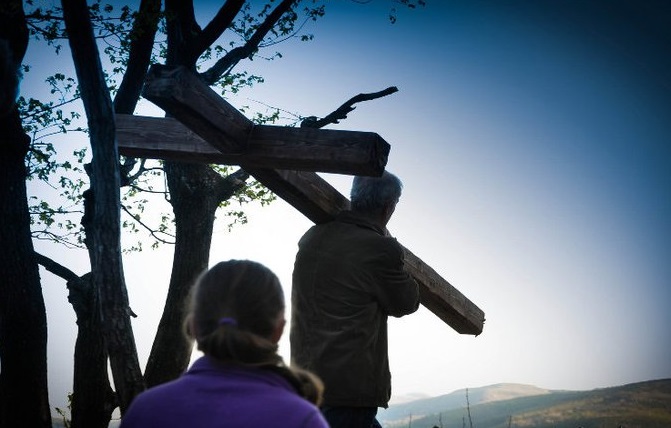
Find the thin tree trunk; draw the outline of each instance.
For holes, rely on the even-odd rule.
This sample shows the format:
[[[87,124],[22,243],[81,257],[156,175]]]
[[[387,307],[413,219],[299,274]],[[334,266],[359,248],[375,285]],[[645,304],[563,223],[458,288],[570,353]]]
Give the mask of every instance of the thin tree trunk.
[[[145,388],[139,364],[131,323],[127,292],[123,274],[120,241],[119,158],[115,138],[114,116],[109,91],[105,82],[86,2],[82,0],[62,0],[66,28],[69,36],[69,41],[88,122],[92,152],[92,160],[90,168],[92,207],[90,232],[87,236],[91,250],[92,283],[94,289],[99,291],[98,305],[94,308],[102,319],[103,335],[122,415],[134,397]]]
[[[68,300],[72,305],[77,317],[78,332],[75,346],[74,359],[75,374],[73,387],[74,391],[71,403],[71,428],[84,427],[107,427],[111,418],[112,411],[117,407],[115,394],[110,385],[103,337],[100,333],[102,329],[99,317],[93,316],[100,311],[95,310],[97,300],[93,298],[96,289],[92,287],[90,273],[80,277],[70,270],[57,262],[41,254],[35,253],[38,263],[48,271],[66,280],[69,293]],[[97,403],[106,403],[101,406]]]
[[[176,222],[176,241],[171,278],[166,303],[145,372],[145,380],[150,387],[175,378],[186,369],[191,355],[191,346],[182,335],[182,326],[187,295],[194,280],[208,266],[212,231],[216,209],[221,202],[232,196],[235,191],[243,186],[247,175],[243,171],[224,178],[207,166],[166,162],[164,167],[170,190],[170,195]],[[166,64],[184,66],[195,71],[195,61],[203,52],[229,25],[245,2],[234,0],[227,1],[203,33],[197,29],[192,2],[177,0],[166,0],[167,28],[168,49]],[[256,49],[263,38],[284,14],[295,4],[296,0],[283,0],[274,9],[244,47],[234,49],[211,70],[201,76],[211,84]]]
[[[74,365],[73,394],[71,405],[71,428],[104,428],[108,426],[111,419],[112,413],[117,406],[116,396],[110,385],[107,364],[107,355],[105,351],[105,340],[99,332],[103,331],[99,314],[98,297],[98,289],[91,283],[91,275],[87,274],[81,278],[68,281],[69,294],[68,299],[72,304],[76,312],[78,329],[74,353]]]
[[[186,370],[191,354],[192,346],[181,333],[188,293],[193,282],[208,266],[211,240],[216,210],[220,202],[217,194],[213,191],[216,187],[216,182],[223,179],[206,165],[185,164],[166,162],[164,167],[168,182],[176,224],[176,238],[172,272],[164,310],[152,348],[145,372],[145,379],[149,387],[174,379]]]
[[[28,137],[23,133],[18,113],[15,109],[11,114],[0,119],[0,180],[0,277],[0,357],[2,368],[0,375],[0,427],[52,427],[48,397],[47,370],[47,328],[46,315],[39,275],[30,233],[30,224],[25,185],[26,169],[24,161],[28,146]]]

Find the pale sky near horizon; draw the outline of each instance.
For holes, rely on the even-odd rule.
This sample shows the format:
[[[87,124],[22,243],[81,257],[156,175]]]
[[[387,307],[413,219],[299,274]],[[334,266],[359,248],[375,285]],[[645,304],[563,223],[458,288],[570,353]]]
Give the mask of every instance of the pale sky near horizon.
[[[399,93],[359,105],[342,124],[328,128],[378,132],[392,147],[387,168],[404,180],[404,194],[388,228],[400,241],[480,307],[486,315],[485,331],[478,337],[457,334],[424,308],[411,316],[390,320],[390,357],[395,397],[418,393],[434,396],[465,388],[506,382],[523,383],[551,389],[589,389],[671,377],[671,226],[671,64],[670,7],[661,2],[591,1],[434,1],[415,11],[399,11],[397,24],[388,24],[386,0],[361,4],[338,0],[314,26],[315,41],[277,46],[284,58],[271,62],[253,61],[266,82],[229,99],[233,105],[264,108],[253,100],[302,114],[324,116],[355,94],[397,86]],[[298,239],[312,223],[279,200],[267,208],[250,210],[248,224],[228,232],[223,223],[216,224],[210,262],[245,257],[264,263],[278,274],[289,297],[292,265]],[[173,250],[167,248],[126,256],[124,265],[131,306],[139,317],[133,321],[142,367],[146,361],[165,296]],[[49,324],[49,363],[52,406],[63,406],[71,384],[75,323],[62,281],[42,271]],[[81,274],[87,272],[85,252],[69,252],[36,242],[36,247]],[[325,175],[346,196],[351,178]],[[138,114],[161,115],[161,111],[144,103]],[[288,359],[288,337],[282,341],[282,354]],[[62,54],[56,61],[72,61]]]

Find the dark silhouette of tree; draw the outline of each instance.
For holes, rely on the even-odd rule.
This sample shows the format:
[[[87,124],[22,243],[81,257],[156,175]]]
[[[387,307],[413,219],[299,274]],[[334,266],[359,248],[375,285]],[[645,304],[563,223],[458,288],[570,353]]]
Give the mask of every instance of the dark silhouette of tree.
[[[181,334],[184,314],[184,301],[195,278],[208,266],[211,241],[216,209],[222,201],[228,199],[249,176],[242,170],[225,178],[206,165],[189,164],[176,162],[165,162],[164,166],[175,218],[175,249],[170,282],[164,310],[146,367],[145,376],[148,386],[153,386],[175,378],[186,369],[191,355],[191,346]],[[244,1],[234,0],[225,2],[214,18],[204,29],[200,31],[196,22],[192,3],[176,0],[166,0],[165,7],[167,19],[167,65],[184,66],[196,72],[196,61],[232,24],[234,18],[243,9]],[[284,0],[275,7],[250,35],[243,45],[232,49],[209,69],[199,75],[209,84],[214,84],[240,61],[253,55],[267,34],[286,16],[295,19],[293,14],[298,2],[294,0]],[[283,22],[288,26],[285,32],[294,31],[290,22]]]
[[[134,396],[145,388],[173,379],[186,369],[192,350],[182,335],[184,300],[193,281],[208,265],[215,213],[222,203],[241,192],[249,192],[251,198],[263,193],[250,192],[249,176],[242,168],[232,173],[205,165],[165,162],[163,167],[175,220],[175,251],[167,299],[144,375],[140,369],[130,319],[133,314],[129,307],[120,250],[120,187],[130,185],[147,171],[142,160],[119,158],[115,140],[114,113],[132,114],[137,106],[145,74],[151,62],[160,19],[164,19],[167,39],[165,64],[186,67],[210,85],[252,85],[258,78],[233,71],[241,61],[255,57],[261,49],[296,35],[301,19],[313,20],[323,15],[325,9],[316,2],[309,2],[304,8],[299,0],[286,0],[268,4],[259,12],[251,12],[247,3],[240,0],[226,0],[208,24],[201,28],[196,21],[192,1],[166,0],[163,12],[160,0],[142,0],[136,15],[123,11],[133,22],[131,32],[122,40],[124,75],[118,90],[111,90],[102,68],[92,18],[99,16],[101,3],[88,4],[83,0],[62,0],[62,18],[52,11],[37,11],[35,17],[55,22],[44,33],[58,38],[57,26],[64,22],[76,71],[79,93],[85,109],[93,160],[85,167],[91,186],[84,192],[83,241],[89,253],[91,272],[80,277],[54,261],[34,253],[30,239],[30,217],[26,202],[24,158],[28,149],[28,138],[23,132],[17,109],[0,110],[0,119],[6,131],[2,136],[2,180],[1,209],[7,222],[0,226],[2,242],[16,242],[16,248],[3,245],[0,261],[7,283],[0,288],[0,352],[3,368],[0,378],[0,416],[13,415],[1,426],[51,426],[46,382],[46,319],[36,262],[66,280],[78,325],[72,405],[72,427],[106,427],[116,406],[124,413]],[[11,39],[15,69],[20,62],[27,45],[27,34],[21,1],[11,0],[14,9],[3,9],[0,38]],[[223,52],[207,70],[200,71],[197,65],[200,60],[211,57],[214,45],[225,31],[233,32],[244,42]],[[320,127],[343,118],[363,96],[378,94],[360,94],[328,117],[308,126]],[[111,388],[108,374],[109,361],[116,391]],[[39,419],[40,423],[31,424],[24,414]],[[11,81],[2,79],[3,88]]]
[[[108,355],[117,396],[122,412],[126,409],[135,395],[145,388],[131,326],[127,292],[123,274],[120,244],[120,202],[119,197],[120,175],[119,157],[115,139],[114,114],[110,97],[99,56],[87,5],[86,0],[62,0],[63,15],[89,129],[92,158],[88,170],[92,200],[86,204],[86,236],[91,264],[92,299],[94,304],[92,317],[101,328],[105,349]]]
[[[0,128],[0,213],[2,220],[0,224],[0,316],[0,357],[2,364],[0,375],[0,426],[7,427],[18,426],[51,427],[51,419],[48,399],[46,346],[47,342],[46,314],[37,265],[32,244],[26,188],[26,171],[24,160],[29,147],[29,138],[24,132],[15,100],[17,91],[19,67],[26,51],[28,42],[28,32],[21,0],[12,0],[3,3],[0,10]]]

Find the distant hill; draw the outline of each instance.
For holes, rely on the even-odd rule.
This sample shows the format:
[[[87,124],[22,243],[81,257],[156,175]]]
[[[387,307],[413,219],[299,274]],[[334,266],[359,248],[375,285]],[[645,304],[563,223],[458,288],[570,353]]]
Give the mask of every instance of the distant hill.
[[[532,386],[515,384],[501,384],[478,388],[468,389],[468,407],[466,403],[466,390],[460,390],[446,395],[395,405],[378,413],[378,419],[385,428],[444,428],[464,426],[476,428],[513,428],[518,427],[557,428],[589,428],[612,427],[634,428],[638,427],[653,428],[671,427],[671,378],[587,391],[564,391],[546,390]]]
[[[467,408],[466,389],[460,389],[449,394],[405,402],[401,404],[392,405],[387,409],[378,411],[378,421],[383,422],[406,421],[411,414],[414,420],[424,415],[429,415],[455,409]],[[468,399],[471,406],[485,403],[505,400],[522,397],[548,394],[552,391],[522,384],[504,383],[488,386],[468,389]]]

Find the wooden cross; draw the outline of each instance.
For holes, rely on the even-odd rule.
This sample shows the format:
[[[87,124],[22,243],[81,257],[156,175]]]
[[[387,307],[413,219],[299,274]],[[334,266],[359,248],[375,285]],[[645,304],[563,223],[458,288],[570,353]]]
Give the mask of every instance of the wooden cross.
[[[126,115],[116,115],[117,136],[120,154],[126,156],[209,163],[238,164],[264,185],[316,223],[330,221],[341,211],[349,208],[349,200],[318,175],[314,171],[376,176],[382,175],[390,146],[375,133],[259,125],[255,125],[193,74],[184,68],[155,65],[149,71],[142,95],[178,119],[141,117]],[[406,270],[418,281],[420,292],[420,303],[461,334],[479,335],[483,330],[484,312],[424,262],[403,246]]]

